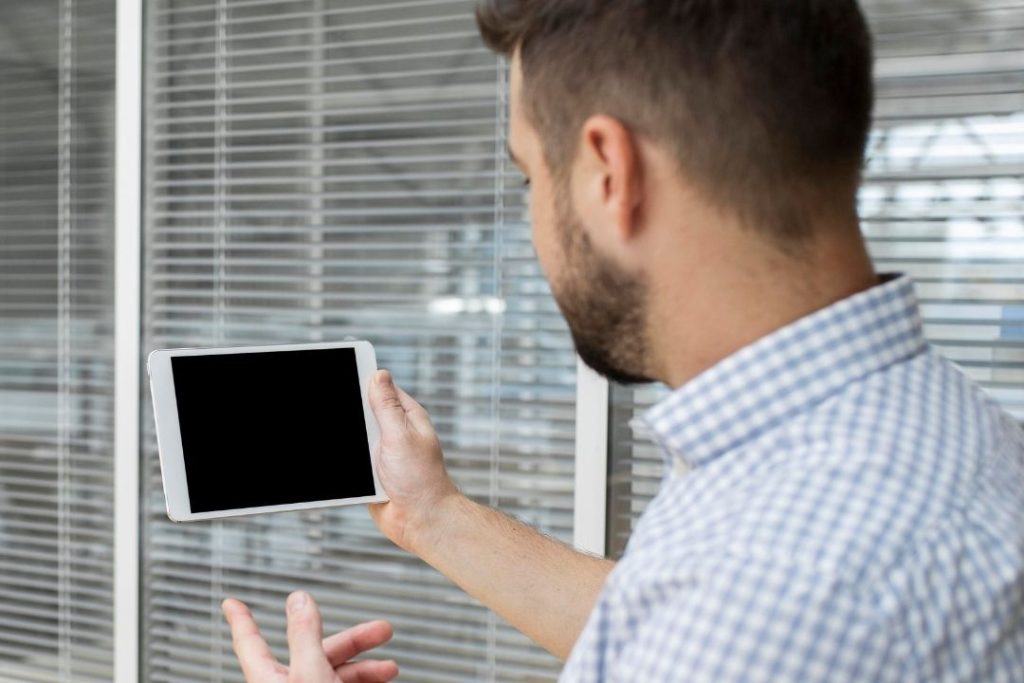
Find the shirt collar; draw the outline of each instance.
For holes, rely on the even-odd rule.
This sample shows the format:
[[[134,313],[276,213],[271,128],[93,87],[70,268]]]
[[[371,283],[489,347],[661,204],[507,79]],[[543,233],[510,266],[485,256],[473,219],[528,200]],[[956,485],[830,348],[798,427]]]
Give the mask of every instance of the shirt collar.
[[[701,466],[757,437],[762,433],[804,411],[845,386],[873,372],[918,354],[925,348],[921,319],[911,280],[906,276],[893,276],[885,282],[840,301],[780,329],[729,356],[678,389],[646,412],[643,419],[669,459],[680,457],[692,467]]]

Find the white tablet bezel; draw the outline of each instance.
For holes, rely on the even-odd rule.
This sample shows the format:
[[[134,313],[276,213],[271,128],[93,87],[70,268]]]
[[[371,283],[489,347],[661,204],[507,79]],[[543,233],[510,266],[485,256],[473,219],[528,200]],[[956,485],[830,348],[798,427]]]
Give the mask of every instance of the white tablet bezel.
[[[375,353],[371,343],[364,341],[234,347],[165,349],[156,350],[149,354],[147,365],[150,381],[162,477],[169,519],[178,522],[193,521],[279,511],[300,510],[366,503],[383,502],[388,500],[378,478],[376,457],[380,438],[379,427],[368,402],[368,387],[377,368]],[[171,362],[172,358],[180,356],[219,355],[334,349],[352,347],[355,351],[358,375],[370,455],[375,494],[370,496],[192,513],[190,506]]]

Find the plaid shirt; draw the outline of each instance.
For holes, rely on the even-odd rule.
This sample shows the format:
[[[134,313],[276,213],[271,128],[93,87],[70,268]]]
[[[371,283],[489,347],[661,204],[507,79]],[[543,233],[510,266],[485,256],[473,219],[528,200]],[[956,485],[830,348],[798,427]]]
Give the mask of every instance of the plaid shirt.
[[[644,417],[667,457],[666,480],[636,527],[623,558],[611,573],[560,681],[740,682],[773,681],[1024,681],[1024,434],[1018,424],[925,343],[912,283],[904,276],[881,284],[804,318],[739,351],[670,395]]]

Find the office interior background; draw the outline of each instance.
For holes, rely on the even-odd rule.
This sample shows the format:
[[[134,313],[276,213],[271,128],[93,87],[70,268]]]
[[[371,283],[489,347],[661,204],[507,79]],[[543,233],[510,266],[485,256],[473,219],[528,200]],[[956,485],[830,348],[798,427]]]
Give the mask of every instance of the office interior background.
[[[397,660],[407,681],[551,681],[560,665],[428,567],[383,540],[361,506],[176,526],[165,515],[143,358],[152,348],[366,338],[375,343],[380,361],[431,411],[455,479],[466,492],[570,543],[616,557],[661,478],[661,459],[632,420],[665,389],[609,386],[578,367],[569,336],[532,254],[524,188],[505,154],[507,66],[480,45],[469,0],[148,0],[4,0],[0,5],[0,681],[240,681],[219,603],[228,594],[250,602],[277,654],[284,654],[283,599],[290,590],[303,587],[320,599],[328,630],[383,616],[393,622],[397,636],[380,654]],[[877,110],[861,204],[863,227],[879,269],[914,275],[929,338],[1014,414],[1024,420],[1024,2],[1017,0],[866,0],[877,52]],[[137,33],[139,88],[117,78],[119,31]],[[114,370],[119,362],[139,371],[124,403]],[[127,181],[114,162],[137,150],[141,171]],[[135,100],[141,131],[121,119]],[[138,254],[124,250],[126,230],[136,230]],[[140,296],[134,316],[115,304]],[[142,14],[139,26],[118,25],[117,18]]]

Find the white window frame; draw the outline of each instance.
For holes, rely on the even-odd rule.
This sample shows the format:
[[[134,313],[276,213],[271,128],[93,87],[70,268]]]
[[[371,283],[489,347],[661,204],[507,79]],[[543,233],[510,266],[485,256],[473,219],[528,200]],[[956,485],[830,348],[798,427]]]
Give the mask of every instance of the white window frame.
[[[141,253],[142,137],[142,11],[142,0],[116,0],[115,203],[114,453],[114,683],[136,683],[139,679],[139,650],[140,454]]]
[[[607,488],[609,409],[609,381],[584,364],[581,359],[577,360],[574,514],[573,534],[574,545],[578,550],[601,556],[606,555]]]

